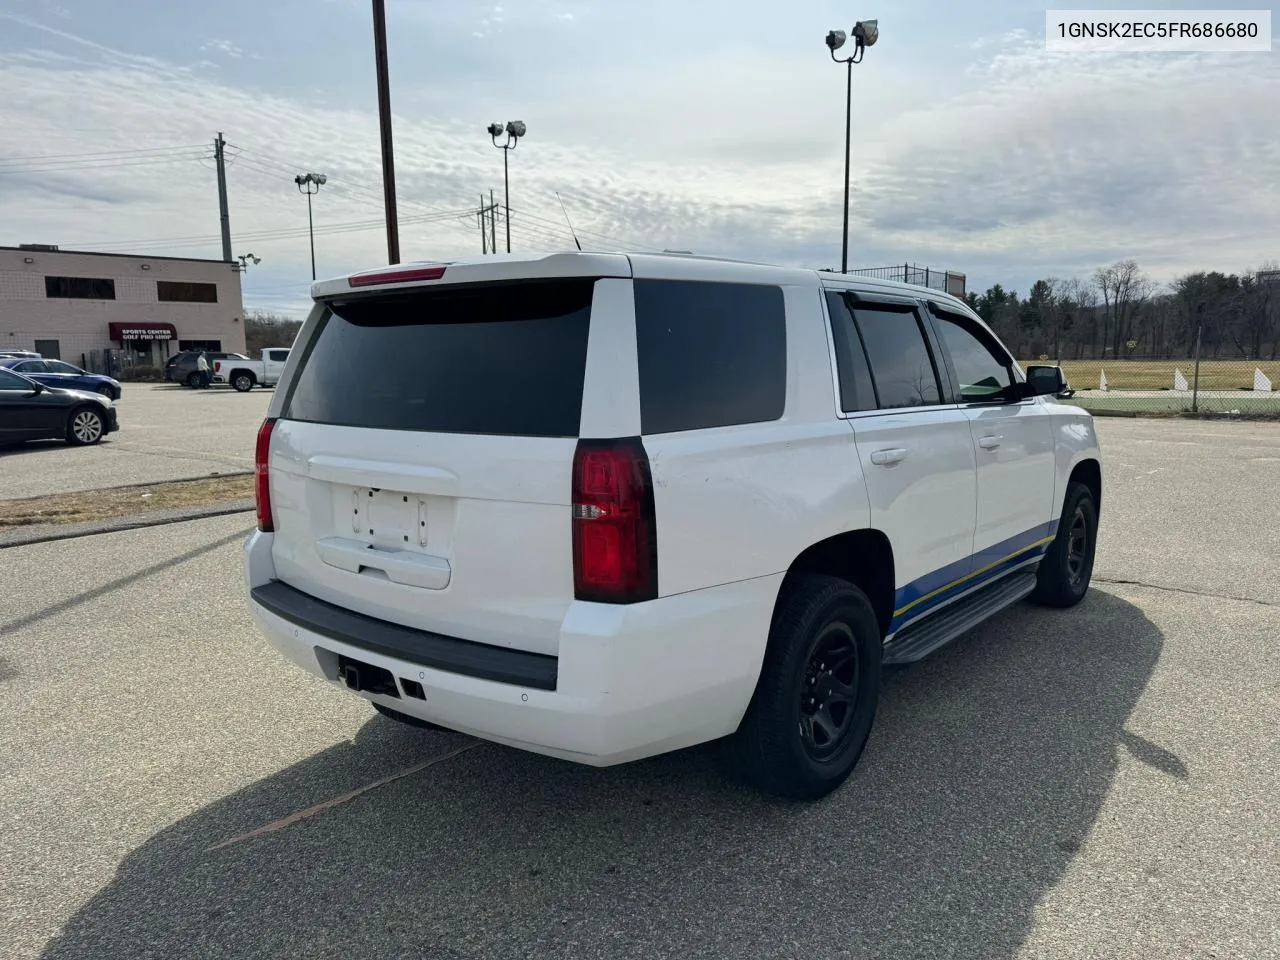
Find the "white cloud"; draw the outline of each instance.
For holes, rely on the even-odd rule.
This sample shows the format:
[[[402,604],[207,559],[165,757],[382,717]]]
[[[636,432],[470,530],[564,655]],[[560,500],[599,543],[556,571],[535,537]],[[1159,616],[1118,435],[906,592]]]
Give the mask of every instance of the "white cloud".
[[[231,59],[239,59],[245,57],[245,51],[230,41],[221,39],[210,39],[200,46],[201,52],[215,51],[219,52]]]
[[[1076,273],[1121,256],[1133,256],[1159,277],[1194,268],[1236,269],[1277,255],[1280,232],[1280,67],[1266,55],[1053,56],[1027,39],[1004,43],[966,72],[957,68],[940,83],[935,67],[897,56],[889,40],[855,72],[853,260],[861,265],[914,259],[1023,289],[1034,275]],[[828,266],[838,258],[844,93],[840,71],[806,51],[714,49],[653,67],[621,58],[615,70],[540,88],[525,114],[531,133],[511,158],[514,241],[522,249],[569,244],[553,192],[559,189],[587,246],[668,247]],[[84,58],[30,51],[0,56],[0,85],[6,93],[6,132],[29,156],[208,143],[218,128],[236,145],[228,173],[236,253],[255,251],[264,261],[246,276],[247,305],[300,306],[309,277],[305,204],[291,182],[294,173],[311,168],[332,177],[315,201],[319,271],[330,274],[383,262],[377,111],[333,108],[310,98],[235,85],[241,80],[114,51],[52,27],[40,28],[86,52]],[[115,164],[28,174],[0,173],[0,242],[120,243],[139,241],[154,253],[218,255],[215,179],[204,148],[193,148],[165,163]],[[395,144],[404,256],[419,258],[478,253],[474,211],[481,193],[501,186],[501,157],[476,130],[501,100],[463,87],[448,91],[453,120],[421,110],[396,115]],[[370,229],[329,233],[333,225],[364,221]],[[395,104],[412,103],[412,90],[400,86]]]

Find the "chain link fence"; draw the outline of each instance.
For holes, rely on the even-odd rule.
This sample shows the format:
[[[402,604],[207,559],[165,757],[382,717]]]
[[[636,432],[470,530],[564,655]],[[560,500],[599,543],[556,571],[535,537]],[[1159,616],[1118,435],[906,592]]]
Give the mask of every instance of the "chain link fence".
[[[1140,414],[1197,413],[1280,417],[1280,359],[1179,359],[1132,357],[1059,361],[1043,356],[1024,360],[1022,365],[1052,363],[1061,367],[1074,393],[1069,401],[1096,412],[1124,412]]]

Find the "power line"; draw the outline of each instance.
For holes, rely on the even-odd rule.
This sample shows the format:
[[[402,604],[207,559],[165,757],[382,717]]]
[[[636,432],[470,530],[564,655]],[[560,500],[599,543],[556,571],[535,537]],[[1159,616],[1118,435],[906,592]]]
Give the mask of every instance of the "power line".
[[[0,157],[0,164],[5,164],[44,161],[105,159],[128,156],[143,156],[180,151],[187,152],[206,148],[205,144],[188,144],[163,147],[145,148],[73,154],[33,155],[22,157]]]
[[[218,235],[155,238],[146,240],[87,242],[78,244],[96,249],[120,249],[150,246],[191,247],[214,243],[220,239]],[[294,228],[278,228],[255,231],[242,231],[235,234],[236,242],[266,242],[307,237],[309,228],[304,227]],[[380,228],[384,225],[381,218],[342,222],[317,226],[314,231],[318,235],[332,235]],[[412,225],[448,221],[464,216],[470,217],[473,212],[467,209],[404,218],[402,222]]]
[[[84,162],[68,163],[42,167],[34,167],[12,166],[0,169],[0,175],[13,175],[43,173],[74,172],[84,170],[100,170],[125,167],[146,166],[197,161],[210,158],[211,153],[178,155],[147,159],[141,158],[123,160],[116,162]]]

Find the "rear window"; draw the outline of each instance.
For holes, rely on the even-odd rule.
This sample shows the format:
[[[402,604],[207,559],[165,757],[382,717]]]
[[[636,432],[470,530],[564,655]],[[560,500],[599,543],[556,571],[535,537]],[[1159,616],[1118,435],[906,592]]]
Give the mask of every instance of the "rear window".
[[[284,409],[285,418],[310,422],[381,429],[522,436],[575,437],[579,430],[591,305],[594,280],[576,279],[433,289],[332,302],[304,357]]]
[[[635,280],[634,289],[642,432],[647,435],[776,420],[784,413],[786,388],[786,324],[782,290],[776,286],[695,281]]]

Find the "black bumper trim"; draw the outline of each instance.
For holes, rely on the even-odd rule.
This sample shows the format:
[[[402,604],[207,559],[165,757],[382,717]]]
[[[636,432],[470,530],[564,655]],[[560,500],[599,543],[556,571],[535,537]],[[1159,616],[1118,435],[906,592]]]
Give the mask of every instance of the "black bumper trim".
[[[360,649],[451,673],[497,682],[550,691],[557,689],[558,659],[553,656],[503,648],[406,627],[353,612],[310,596],[280,581],[273,581],[250,591],[252,599],[268,611],[293,624],[326,637]]]

